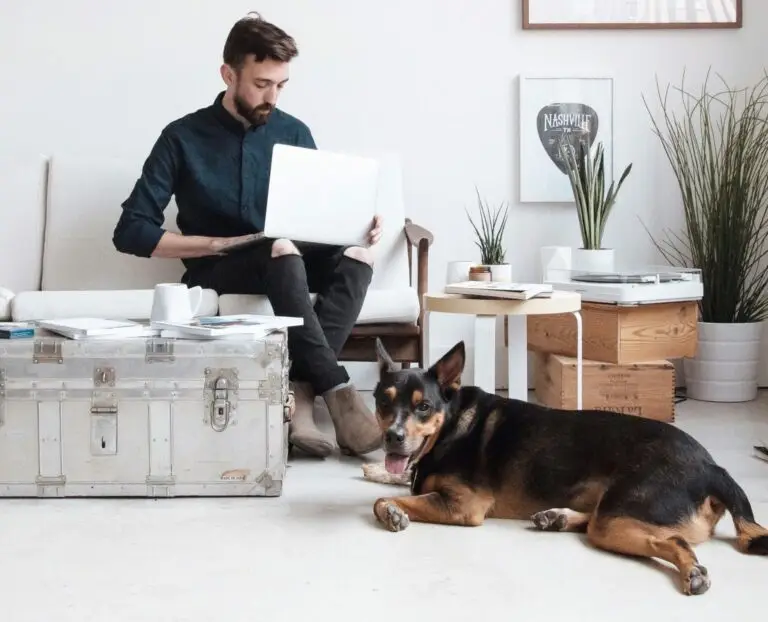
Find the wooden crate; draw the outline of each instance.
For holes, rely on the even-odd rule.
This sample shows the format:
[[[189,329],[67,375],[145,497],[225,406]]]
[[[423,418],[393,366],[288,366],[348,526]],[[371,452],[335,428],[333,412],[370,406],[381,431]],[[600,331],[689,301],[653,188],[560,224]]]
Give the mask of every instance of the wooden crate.
[[[628,307],[609,304],[585,302],[582,306],[583,338],[583,359],[620,364],[695,356],[697,344],[697,302],[686,302],[640,305]],[[527,337],[529,350],[575,357],[577,340],[576,319],[570,314],[528,316]]]
[[[665,360],[626,364],[616,364],[583,360],[583,409],[609,410],[669,422],[674,422],[675,380],[675,367]],[[576,409],[577,405],[576,396],[577,362],[575,358],[552,354],[535,353],[535,393],[537,401],[544,405],[557,408]]]

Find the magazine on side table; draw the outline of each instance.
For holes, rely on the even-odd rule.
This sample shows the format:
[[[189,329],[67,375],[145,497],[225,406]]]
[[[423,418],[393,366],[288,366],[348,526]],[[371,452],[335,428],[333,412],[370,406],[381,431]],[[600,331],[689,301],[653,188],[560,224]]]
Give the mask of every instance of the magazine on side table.
[[[518,300],[527,300],[533,298],[552,297],[553,288],[552,284],[476,281],[466,281],[447,285],[444,293],[485,298],[496,298]]]

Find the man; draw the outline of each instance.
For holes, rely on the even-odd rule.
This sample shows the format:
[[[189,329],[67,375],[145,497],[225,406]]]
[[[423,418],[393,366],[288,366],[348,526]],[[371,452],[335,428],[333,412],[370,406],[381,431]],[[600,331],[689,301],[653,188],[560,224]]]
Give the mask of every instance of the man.
[[[186,266],[183,282],[216,290],[220,294],[266,294],[276,314],[303,317],[303,326],[290,328],[288,346],[292,361],[291,376],[296,398],[296,410],[291,427],[290,442],[306,452],[322,458],[332,452],[333,443],[316,428],[313,417],[314,397],[321,395],[328,407],[341,451],[351,454],[365,454],[381,446],[381,434],[374,417],[336,360],[356,321],[372,276],[372,260],[369,248],[302,244],[283,239],[254,242],[254,234],[263,231],[272,148],[276,142],[315,149],[312,133],[304,123],[276,107],[279,94],[288,81],[289,63],[298,53],[294,40],[278,27],[250,14],[233,25],[224,46],[221,74],[227,88],[209,105],[168,124],[152,148],[115,228],[113,242],[118,251],[144,257],[180,258]],[[163,213],[173,194],[177,200],[179,234],[163,230]],[[368,243],[377,244],[382,233],[379,217],[373,221]],[[313,308],[310,291],[319,293]]]

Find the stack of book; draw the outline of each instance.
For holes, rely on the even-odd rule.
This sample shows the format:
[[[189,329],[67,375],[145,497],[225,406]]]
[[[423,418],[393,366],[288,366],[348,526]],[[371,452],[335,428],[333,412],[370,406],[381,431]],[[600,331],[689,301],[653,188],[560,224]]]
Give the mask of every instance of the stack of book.
[[[30,338],[34,336],[35,332],[35,328],[34,324],[23,322],[0,322],[0,339],[15,339]]]
[[[46,331],[75,340],[88,339],[111,339],[118,338],[151,337],[157,333],[145,324],[128,320],[114,320],[99,318],[82,317],[80,318],[69,318],[42,320],[36,322],[37,327]]]

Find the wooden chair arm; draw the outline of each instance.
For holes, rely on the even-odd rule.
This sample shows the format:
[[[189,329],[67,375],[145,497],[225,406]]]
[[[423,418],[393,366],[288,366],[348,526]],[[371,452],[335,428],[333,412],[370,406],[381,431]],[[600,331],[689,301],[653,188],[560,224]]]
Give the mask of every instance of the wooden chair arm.
[[[416,288],[419,300],[420,311],[417,323],[419,327],[423,325],[424,314],[423,303],[424,294],[428,292],[428,260],[429,248],[434,240],[433,234],[425,228],[413,223],[410,219],[406,218],[405,225],[405,236],[409,243],[408,248],[409,280],[412,287],[413,285],[413,269],[412,248],[417,247],[417,267]]]
[[[406,239],[408,240],[409,244],[415,247],[419,247],[422,240],[426,240],[428,246],[432,244],[434,240],[433,234],[425,228],[412,222],[408,217],[405,222],[405,228],[404,228]]]

